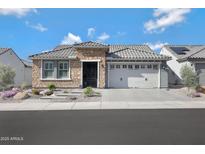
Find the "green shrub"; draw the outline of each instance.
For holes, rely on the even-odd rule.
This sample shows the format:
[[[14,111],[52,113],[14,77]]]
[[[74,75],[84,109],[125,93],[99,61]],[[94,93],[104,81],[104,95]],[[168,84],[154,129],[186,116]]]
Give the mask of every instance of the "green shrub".
[[[189,88],[196,88],[198,85],[198,77],[196,73],[194,71],[192,67],[185,65],[181,68],[180,72],[184,85]]]
[[[16,74],[14,70],[9,66],[0,64],[0,86],[1,88],[5,88],[9,85],[15,84],[14,83],[14,78]]]
[[[48,89],[52,91],[56,89],[56,86],[53,84],[49,84],[48,87]]]
[[[40,91],[36,89],[32,89],[32,94],[37,95],[41,94],[40,93]]]
[[[84,95],[88,96],[89,97],[93,96],[94,95],[94,91],[93,91],[92,87],[86,87],[84,90]]]

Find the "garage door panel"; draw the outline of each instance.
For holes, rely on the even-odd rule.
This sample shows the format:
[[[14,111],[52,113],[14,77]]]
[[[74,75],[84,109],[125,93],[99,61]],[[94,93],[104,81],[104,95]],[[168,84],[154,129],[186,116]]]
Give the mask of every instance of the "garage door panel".
[[[154,88],[158,86],[158,70],[148,69],[112,69],[114,70],[109,70],[109,87],[116,88]]]

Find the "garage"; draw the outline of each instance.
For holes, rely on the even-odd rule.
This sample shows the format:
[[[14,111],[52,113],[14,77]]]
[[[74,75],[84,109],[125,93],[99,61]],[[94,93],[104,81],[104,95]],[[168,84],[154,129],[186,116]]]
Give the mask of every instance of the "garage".
[[[201,85],[205,85],[205,63],[196,63],[195,66],[195,68],[198,74],[199,78],[199,84]]]
[[[145,63],[111,63],[109,64],[108,65],[108,87],[113,88],[156,88],[158,87],[159,69],[159,64]]]

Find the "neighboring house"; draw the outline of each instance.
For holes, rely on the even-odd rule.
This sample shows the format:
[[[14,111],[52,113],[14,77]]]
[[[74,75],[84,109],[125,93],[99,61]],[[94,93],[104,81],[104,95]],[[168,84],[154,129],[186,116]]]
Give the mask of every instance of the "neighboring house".
[[[107,45],[95,42],[91,41],[72,45],[62,45],[58,46],[51,51],[37,54],[30,56],[33,61],[33,70],[32,77],[33,79],[32,84],[34,88],[43,88],[47,87],[50,83],[54,84],[59,88],[83,88],[89,86],[101,88],[159,88],[168,86],[168,78],[167,73],[163,66],[170,57],[159,55],[154,52],[146,45]]]
[[[182,82],[181,76],[180,73],[181,68],[183,65],[187,65],[193,68],[197,73],[199,77],[199,84],[201,85],[205,85],[205,45],[165,45],[161,50],[160,54],[166,55],[172,57],[172,60],[168,61],[167,64],[170,69],[169,74],[169,83],[172,84],[181,84]]]
[[[14,51],[10,48],[0,48],[0,63],[6,65],[10,66],[14,71],[15,71],[16,75],[14,79],[15,85],[21,86],[20,85],[24,83],[25,83],[29,85],[33,84],[32,83],[32,63],[29,62],[24,60],[20,59]]]

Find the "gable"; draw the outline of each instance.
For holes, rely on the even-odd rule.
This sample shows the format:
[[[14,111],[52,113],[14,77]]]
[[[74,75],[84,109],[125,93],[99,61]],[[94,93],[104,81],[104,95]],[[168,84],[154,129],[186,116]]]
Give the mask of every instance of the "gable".
[[[21,64],[25,67],[33,67],[31,66],[32,64],[23,60],[19,58],[17,54],[10,48],[0,48],[0,58],[2,58],[1,62],[4,64],[6,64],[14,62],[16,60],[17,63],[18,61],[20,65]]]

